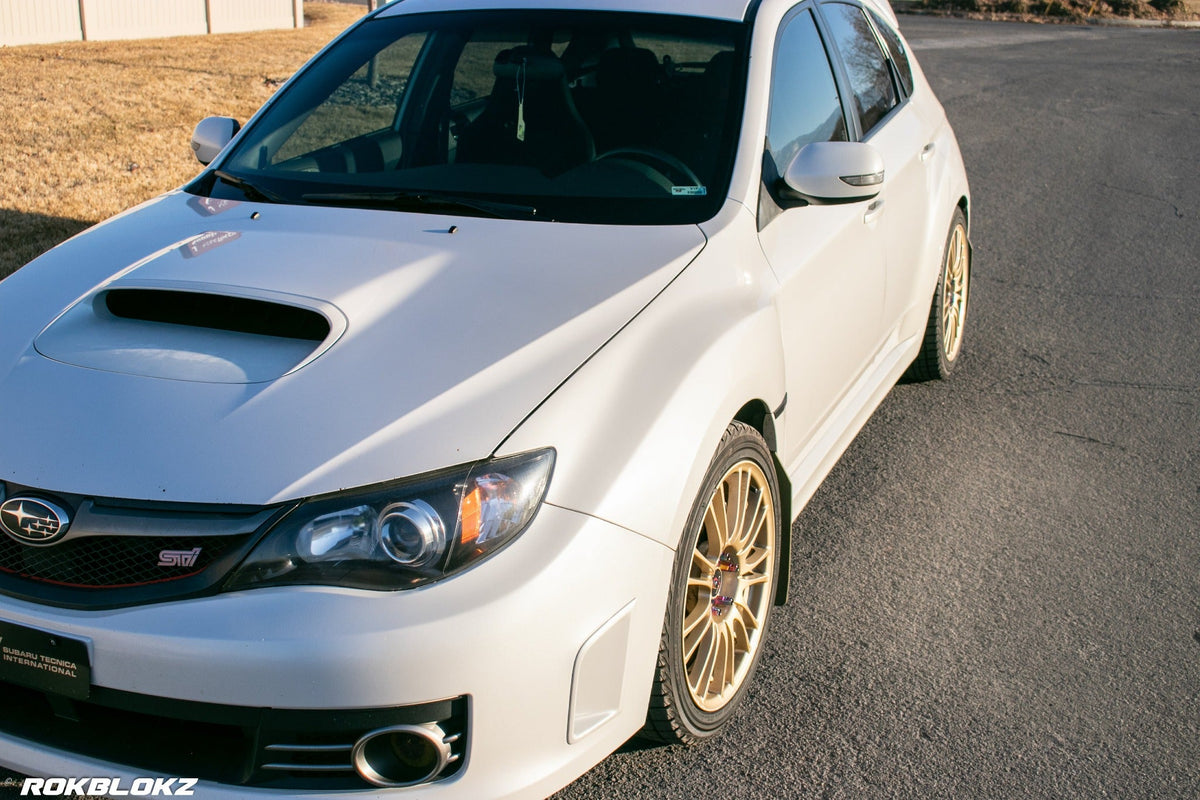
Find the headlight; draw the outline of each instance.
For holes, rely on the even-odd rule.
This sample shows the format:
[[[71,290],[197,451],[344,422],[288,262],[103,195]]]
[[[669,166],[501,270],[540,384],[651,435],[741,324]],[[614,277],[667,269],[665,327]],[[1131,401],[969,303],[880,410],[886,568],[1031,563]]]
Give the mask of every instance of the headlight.
[[[509,543],[529,525],[545,497],[554,463],[554,450],[543,450],[500,459],[495,459],[411,479],[307,500],[290,513],[259,543],[226,584],[226,591],[271,585],[320,584],[386,590],[409,588],[453,574],[481,560]]]

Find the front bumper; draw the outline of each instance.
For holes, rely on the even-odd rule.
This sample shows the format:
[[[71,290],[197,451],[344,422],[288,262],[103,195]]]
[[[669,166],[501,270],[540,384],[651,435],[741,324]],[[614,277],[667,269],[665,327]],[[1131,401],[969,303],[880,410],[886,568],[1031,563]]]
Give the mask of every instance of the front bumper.
[[[94,686],[147,697],[246,708],[341,712],[434,704],[456,698],[468,717],[463,766],[446,781],[392,792],[442,798],[543,797],[601,760],[642,725],[657,651],[673,554],[659,543],[594,518],[546,505],[528,530],[504,551],[462,575],[422,588],[388,594],[317,586],[259,589],[179,602],[102,611],[49,608],[0,597],[0,619],[83,639],[88,643]],[[29,775],[139,777],[157,774],[33,742],[0,729],[0,764]],[[297,792],[202,781],[197,796],[218,799]],[[346,797],[346,792],[313,792],[305,796]],[[362,790],[374,796],[382,791],[363,783]]]

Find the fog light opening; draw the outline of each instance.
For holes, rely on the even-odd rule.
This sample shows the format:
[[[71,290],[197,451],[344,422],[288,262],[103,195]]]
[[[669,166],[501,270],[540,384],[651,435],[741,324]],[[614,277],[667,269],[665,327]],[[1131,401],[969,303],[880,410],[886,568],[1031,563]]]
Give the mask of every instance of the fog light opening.
[[[423,725],[403,725],[376,730],[366,734],[355,744],[352,753],[354,767],[363,779],[378,787],[396,787],[409,786],[429,781],[439,774],[453,758],[443,730],[435,722]]]

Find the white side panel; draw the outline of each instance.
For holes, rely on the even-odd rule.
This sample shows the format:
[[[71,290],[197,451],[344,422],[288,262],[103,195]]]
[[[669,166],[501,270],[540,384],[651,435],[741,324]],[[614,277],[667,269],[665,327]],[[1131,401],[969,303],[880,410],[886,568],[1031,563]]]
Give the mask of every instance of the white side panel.
[[[207,24],[204,0],[174,0],[168,3],[157,0],[88,0],[84,5],[84,20],[87,40],[109,40],[203,34],[207,33]]]
[[[211,33],[223,33],[286,28],[292,28],[296,26],[293,0],[209,0],[211,29]],[[302,9],[298,18],[302,19]]]
[[[0,0],[0,46],[6,46],[79,40],[83,34],[80,24],[78,0]]]

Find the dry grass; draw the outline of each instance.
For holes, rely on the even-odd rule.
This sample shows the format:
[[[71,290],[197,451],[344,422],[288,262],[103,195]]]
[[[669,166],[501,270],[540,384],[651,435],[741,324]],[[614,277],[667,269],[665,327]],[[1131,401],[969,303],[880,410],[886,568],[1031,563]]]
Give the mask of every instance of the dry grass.
[[[0,48],[0,130],[4,130],[0,159],[0,278],[63,239],[130,206],[184,183],[200,170],[188,146],[193,127],[205,115],[228,115],[244,121],[315,51],[365,12],[365,7],[308,2],[305,29],[119,42],[85,42]]]

